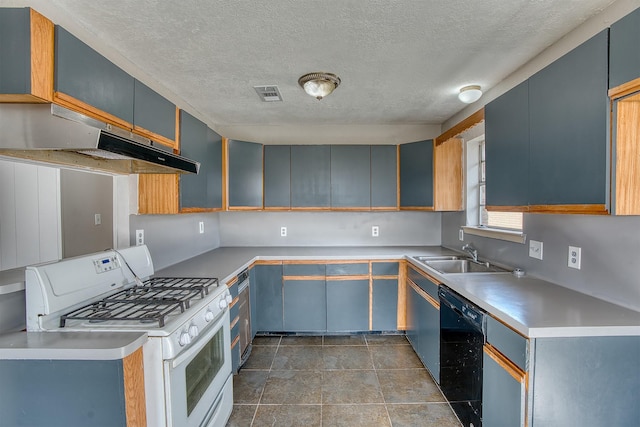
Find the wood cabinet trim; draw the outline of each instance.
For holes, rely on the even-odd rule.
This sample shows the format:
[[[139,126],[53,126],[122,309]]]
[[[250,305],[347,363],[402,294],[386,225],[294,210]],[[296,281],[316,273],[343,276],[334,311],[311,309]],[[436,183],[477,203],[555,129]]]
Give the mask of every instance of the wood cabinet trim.
[[[640,138],[640,91],[636,95],[617,101],[617,116],[612,123],[616,130],[616,140],[611,142],[615,145],[616,155],[613,160],[615,175],[615,188],[610,194],[616,198],[612,202],[612,206],[616,206],[613,212],[617,215],[640,215],[640,146],[638,142]]]
[[[527,212],[534,213],[568,214],[585,214],[608,215],[609,213],[605,204],[585,204],[583,205],[530,205]]]
[[[31,48],[30,56],[31,64],[31,94],[45,102],[49,102],[53,101],[54,83],[54,24],[42,15],[34,10],[30,8],[30,26]]]
[[[221,204],[223,210],[229,210],[228,199],[228,165],[229,161],[228,157],[228,149],[229,139],[225,137],[222,137],[222,206]]]
[[[125,400],[125,410],[127,422],[127,427],[142,427],[147,425],[146,414],[145,389],[144,380],[144,372],[143,349],[139,348],[134,352],[123,359],[124,388]]]
[[[97,120],[105,122],[129,131],[132,131],[133,127],[132,123],[130,123],[111,114],[103,111],[89,104],[62,92],[55,91],[53,95],[53,102],[59,105],[74,111],[84,114]]]
[[[185,213],[183,214],[194,213],[215,212],[223,211],[222,210],[222,208],[201,208],[187,207],[185,208],[180,208],[179,214],[180,213]]]
[[[485,343],[483,347],[483,351],[500,366],[511,376],[517,381],[522,384],[525,384],[525,388],[529,389],[528,388],[527,373],[523,371],[498,350],[489,343]]]
[[[470,128],[476,125],[484,120],[484,107],[472,114],[455,125],[451,128],[444,132],[439,136],[434,139],[434,146],[443,143],[452,138],[455,137]]]
[[[231,344],[231,348],[236,347],[234,346],[238,345],[240,337],[238,336],[236,336],[234,340],[233,340]]]
[[[434,194],[434,209],[437,211],[459,211],[463,209],[462,203],[463,185],[463,167],[462,163],[463,153],[463,141],[459,138],[452,138],[439,144],[434,144],[433,166]]]
[[[278,260],[256,260],[251,266],[250,268],[254,266],[255,265],[282,265],[283,263],[282,261]]]
[[[334,275],[330,276],[328,275],[324,277],[326,277],[326,281],[339,281],[360,280],[370,280],[371,277],[369,273],[368,275]]]
[[[326,276],[322,275],[315,275],[313,276],[283,276],[283,281],[324,281],[326,280]]]
[[[409,268],[410,268],[417,273],[432,282],[435,286],[439,286],[440,285],[440,281],[435,278],[422,270],[410,264]]]
[[[401,260],[399,265],[398,284],[398,296],[397,319],[397,326],[398,330],[407,330],[407,285],[406,281],[407,277],[407,269],[408,264],[406,260]]]
[[[613,100],[629,95],[635,92],[640,91],[640,77],[631,81],[610,89],[608,92],[608,96]]]
[[[428,302],[435,308],[439,310],[440,308],[440,303],[437,301],[415,283],[409,278],[407,278],[407,283],[423,298]]]
[[[403,206],[399,208],[399,210],[404,211],[433,211],[436,209],[433,207],[429,207],[411,206]]]
[[[138,213],[143,214],[177,214],[179,211],[179,179],[178,174],[140,174],[138,177]]]
[[[149,139],[157,143],[167,146],[171,148],[175,151],[178,151],[178,144],[177,142],[166,137],[144,128],[136,125],[133,125],[133,133],[137,134],[141,136]]]
[[[531,207],[527,206],[497,206],[489,205],[485,207],[488,211],[509,212],[529,212]]]

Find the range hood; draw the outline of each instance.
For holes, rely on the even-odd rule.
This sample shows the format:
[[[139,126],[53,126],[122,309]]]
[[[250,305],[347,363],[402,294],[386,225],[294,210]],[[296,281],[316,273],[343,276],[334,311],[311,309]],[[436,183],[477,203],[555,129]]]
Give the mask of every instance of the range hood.
[[[11,157],[63,166],[121,174],[160,173],[198,173],[201,164],[172,153],[170,147],[165,147],[150,140],[59,106],[54,104],[0,104],[0,156]]]

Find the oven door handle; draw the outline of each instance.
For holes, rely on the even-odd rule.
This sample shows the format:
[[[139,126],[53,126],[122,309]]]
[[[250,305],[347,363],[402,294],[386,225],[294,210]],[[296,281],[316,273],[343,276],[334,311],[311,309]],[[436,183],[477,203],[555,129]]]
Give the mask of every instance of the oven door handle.
[[[174,368],[195,355],[202,349],[201,343],[206,343],[224,326],[221,321],[226,313],[229,311],[227,307],[223,312],[216,317],[211,323],[204,334],[198,336],[196,341],[192,342],[186,350],[176,358],[170,361],[172,369]]]

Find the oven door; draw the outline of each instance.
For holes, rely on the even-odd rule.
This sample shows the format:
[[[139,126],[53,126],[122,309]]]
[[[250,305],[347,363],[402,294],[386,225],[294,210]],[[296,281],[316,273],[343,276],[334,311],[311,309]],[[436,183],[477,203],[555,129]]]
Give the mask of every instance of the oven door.
[[[165,395],[167,414],[167,425],[175,427],[207,426],[226,422],[232,410],[233,401],[231,379],[231,364],[229,318],[229,313],[226,309],[224,314],[202,333],[198,337],[197,341],[191,345],[189,349],[174,359],[164,361]]]

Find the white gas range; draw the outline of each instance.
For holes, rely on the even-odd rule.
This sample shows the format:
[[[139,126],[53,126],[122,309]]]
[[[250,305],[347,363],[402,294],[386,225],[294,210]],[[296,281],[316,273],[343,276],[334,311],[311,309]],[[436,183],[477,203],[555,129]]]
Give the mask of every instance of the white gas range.
[[[148,333],[149,339],[143,347],[147,422],[148,426],[224,426],[232,410],[232,390],[229,315],[228,305],[231,300],[230,292],[214,278],[155,278],[152,260],[145,245],[115,251],[116,249],[26,268],[26,310],[28,331],[139,331]]]

